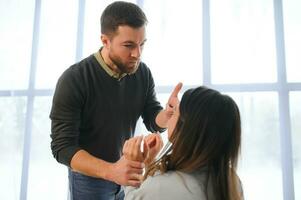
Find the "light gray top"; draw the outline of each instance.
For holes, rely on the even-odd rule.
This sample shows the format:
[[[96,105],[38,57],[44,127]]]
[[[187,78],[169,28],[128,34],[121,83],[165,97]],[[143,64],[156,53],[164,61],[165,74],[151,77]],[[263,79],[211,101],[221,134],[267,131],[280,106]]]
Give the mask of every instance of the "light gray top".
[[[125,187],[125,200],[153,200],[157,199],[168,200],[181,200],[186,199],[197,200],[201,200],[206,199],[205,190],[205,186],[201,183],[205,182],[205,173],[196,173],[190,174],[177,171],[171,171],[163,174],[158,174],[149,177],[143,182],[139,188],[135,188],[130,186]]]
[[[138,189],[127,185],[124,189],[125,193],[125,200],[158,200],[156,199],[165,200],[207,200],[205,190],[206,174],[204,171],[192,173],[185,173],[177,171],[169,171],[169,172],[162,174],[157,173],[156,175],[148,177],[141,185]],[[211,200],[213,199],[211,184],[209,182],[208,187],[208,199]],[[240,184],[241,193],[243,197],[242,189]]]

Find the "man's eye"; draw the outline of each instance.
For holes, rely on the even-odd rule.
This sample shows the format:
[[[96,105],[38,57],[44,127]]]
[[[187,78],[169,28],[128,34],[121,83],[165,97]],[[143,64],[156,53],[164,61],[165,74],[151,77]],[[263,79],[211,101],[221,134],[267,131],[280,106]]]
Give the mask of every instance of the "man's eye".
[[[123,45],[127,48],[133,48],[133,45]]]

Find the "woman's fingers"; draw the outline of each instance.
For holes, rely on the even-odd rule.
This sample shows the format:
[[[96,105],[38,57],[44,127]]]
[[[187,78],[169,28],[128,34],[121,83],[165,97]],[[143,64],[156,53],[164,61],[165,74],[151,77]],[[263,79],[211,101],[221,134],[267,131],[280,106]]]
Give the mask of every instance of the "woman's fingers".
[[[139,136],[131,138],[125,142],[123,149],[123,153],[126,158],[127,159],[137,161],[142,161],[144,160],[140,147],[141,147],[141,143],[143,139],[143,136]]]

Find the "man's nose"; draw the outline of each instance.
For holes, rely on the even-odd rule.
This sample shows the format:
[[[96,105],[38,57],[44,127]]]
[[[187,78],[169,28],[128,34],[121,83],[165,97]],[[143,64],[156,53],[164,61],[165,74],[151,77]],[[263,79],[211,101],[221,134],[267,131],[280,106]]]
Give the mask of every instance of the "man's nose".
[[[131,56],[135,58],[140,58],[142,49],[141,48],[139,45],[138,47],[137,47],[131,52]]]

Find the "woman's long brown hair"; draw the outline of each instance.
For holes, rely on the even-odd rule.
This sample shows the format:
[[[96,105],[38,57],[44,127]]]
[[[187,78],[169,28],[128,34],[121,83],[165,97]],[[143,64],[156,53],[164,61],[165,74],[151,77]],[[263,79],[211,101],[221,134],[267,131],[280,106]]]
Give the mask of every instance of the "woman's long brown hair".
[[[237,161],[240,149],[241,137],[241,126],[239,110],[236,104],[231,97],[222,94],[215,90],[204,87],[198,87],[198,88],[187,90],[183,96],[179,107],[180,115],[173,133],[170,138],[172,145],[168,151],[157,161],[151,164],[146,171],[145,176],[153,175],[155,171],[159,170],[163,173],[167,171],[174,170],[185,172],[194,172],[200,169],[207,169],[207,182],[205,183],[208,198],[208,184],[213,184],[209,187],[213,188],[214,200],[237,200],[241,199],[239,180],[236,174]]]

